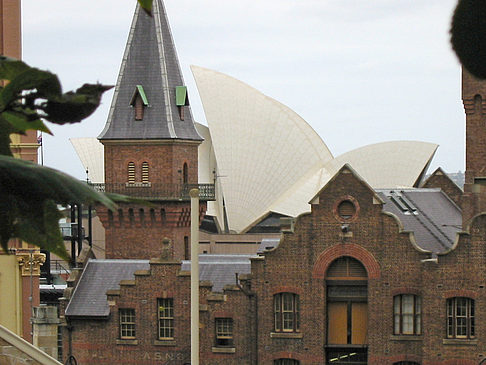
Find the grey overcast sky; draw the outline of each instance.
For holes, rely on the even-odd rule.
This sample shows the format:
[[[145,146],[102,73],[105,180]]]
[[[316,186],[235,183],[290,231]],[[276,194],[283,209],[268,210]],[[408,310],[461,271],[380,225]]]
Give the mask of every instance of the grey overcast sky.
[[[193,64],[223,72],[252,86],[296,111],[315,129],[335,156],[365,145],[389,140],[417,140],[440,144],[429,172],[439,166],[450,172],[464,171],[464,115],[460,98],[460,66],[449,44],[450,21],[456,0],[271,0],[258,1],[237,0],[164,0],[196,121],[206,124],[205,118],[189,66]],[[58,73],[65,91],[77,88],[87,81],[115,85],[136,1],[132,0],[22,0],[23,58],[29,64]],[[104,127],[112,95],[111,91],[103,98],[103,104],[92,117],[77,125],[53,127],[54,137],[44,136],[44,163],[82,179],[85,173],[69,141],[73,137],[96,137]]]

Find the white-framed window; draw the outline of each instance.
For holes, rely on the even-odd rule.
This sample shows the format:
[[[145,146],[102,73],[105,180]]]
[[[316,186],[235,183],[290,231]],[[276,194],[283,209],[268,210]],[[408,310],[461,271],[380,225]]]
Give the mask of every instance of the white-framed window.
[[[274,328],[275,332],[298,332],[300,328],[300,320],[299,295],[292,293],[283,292],[274,295]]]
[[[158,338],[161,340],[174,339],[174,304],[172,298],[161,298],[157,300],[158,310]]]
[[[120,339],[135,339],[136,335],[135,326],[135,309],[128,308],[119,309],[120,334]]]
[[[394,296],[394,334],[399,335],[419,335],[422,333],[421,322],[421,297],[413,294],[403,294]]]
[[[447,299],[447,338],[475,338],[475,302],[473,299],[465,297],[456,297]]]
[[[233,346],[233,318],[215,318],[215,326],[216,334],[215,332],[216,340],[216,347],[229,347]]]

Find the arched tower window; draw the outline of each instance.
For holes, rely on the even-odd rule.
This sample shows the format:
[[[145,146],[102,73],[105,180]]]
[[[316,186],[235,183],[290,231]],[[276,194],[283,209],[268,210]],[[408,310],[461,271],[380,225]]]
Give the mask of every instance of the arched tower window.
[[[148,183],[149,181],[149,163],[147,162],[143,162],[142,165],[142,183]]]
[[[135,221],[134,212],[132,208],[129,208],[128,213],[130,226],[132,226],[133,225]]]
[[[114,219],[113,211],[112,210],[108,210],[108,221],[110,226],[113,225]]]
[[[184,163],[183,168],[183,183],[186,184],[188,183],[188,167],[187,163]]]
[[[129,161],[127,170],[128,174],[128,178],[127,180],[129,184],[134,184],[135,182],[135,164],[134,162],[130,162]]]

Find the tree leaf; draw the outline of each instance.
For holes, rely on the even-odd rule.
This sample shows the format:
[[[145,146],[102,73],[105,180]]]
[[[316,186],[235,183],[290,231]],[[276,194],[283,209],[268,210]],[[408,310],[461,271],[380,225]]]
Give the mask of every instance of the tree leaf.
[[[450,33],[451,33],[451,44],[462,65],[472,74],[476,77],[482,79],[486,79],[486,1],[482,0],[459,0],[453,15]]]
[[[28,68],[28,69],[15,76],[0,92],[0,111],[5,109],[10,104],[19,99],[22,95],[22,91],[35,90],[38,98],[48,98],[55,97],[61,94],[61,86],[57,76],[47,71],[43,71],[35,68]]]
[[[55,253],[66,259],[67,257],[59,227],[60,213],[57,208],[57,204],[66,205],[74,203],[81,204],[89,204],[100,203],[105,205],[112,210],[116,209],[115,203],[104,194],[97,192],[85,183],[75,179],[61,172],[26,161],[7,156],[0,156],[0,244],[2,248],[7,249],[9,239],[16,237]]]
[[[80,88],[75,91],[77,92],[69,92],[49,99],[40,106],[46,115],[42,117],[49,121],[57,124],[76,123],[87,117],[93,113],[99,105],[103,93],[113,87],[99,84],[85,84]]]
[[[0,118],[2,118],[9,123],[16,129],[16,133],[24,133],[28,130],[38,130],[50,134],[52,134],[41,119],[29,120],[29,116],[18,112],[6,111],[0,114]]]
[[[73,203],[80,203],[89,204],[100,203],[106,206],[110,209],[116,209],[116,204],[104,194],[97,192],[87,184],[57,170],[35,164],[31,162],[0,155],[0,194],[8,194],[29,199],[36,202],[48,200],[52,200],[57,204],[67,205]]]
[[[0,114],[0,155],[12,156],[12,153],[10,149],[10,142],[11,144],[10,134],[14,133],[15,131],[14,127],[8,122],[6,121],[2,118],[2,114]]]
[[[138,0],[138,2],[144,11],[150,16],[152,16],[152,0]]]
[[[4,56],[0,56],[0,80],[11,80],[18,75],[23,72],[30,68],[28,65],[21,61],[16,59]]]
[[[59,221],[62,216],[54,202],[50,200],[45,201],[40,206],[36,206],[34,211],[31,202],[21,199],[15,199],[6,210],[17,213],[11,223],[12,230],[10,236],[6,235],[0,230],[1,243],[3,248],[6,248],[9,237],[15,237],[29,243],[34,244],[55,254],[66,260],[70,260],[65,248],[65,244],[59,228]],[[0,224],[3,223],[0,218]]]

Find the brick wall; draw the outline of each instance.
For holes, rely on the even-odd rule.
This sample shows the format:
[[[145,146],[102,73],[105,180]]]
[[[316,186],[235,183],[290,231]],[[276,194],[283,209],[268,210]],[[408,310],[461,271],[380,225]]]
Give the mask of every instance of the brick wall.
[[[113,364],[114,362],[126,364],[181,364],[190,363],[190,273],[180,271],[180,263],[173,261],[154,260],[150,261],[150,271],[135,272],[135,280],[122,282],[119,290],[109,292],[110,314],[106,319],[94,319],[71,320],[73,353],[79,364]],[[201,283],[200,292],[200,354],[203,364],[249,364],[249,347],[252,341],[247,314],[249,308],[248,299],[238,288],[229,288],[222,293],[211,293],[211,287],[206,283]],[[157,298],[172,298],[174,302],[174,340],[158,340]],[[234,319],[234,351],[224,352],[215,350],[215,318],[230,317]],[[120,340],[119,313],[120,308],[128,308],[135,309],[136,317],[136,340]],[[69,352],[69,335],[66,328],[63,334],[64,338],[65,354]]]
[[[173,257],[180,259],[184,259],[184,237],[190,237],[190,200],[178,200],[173,196],[167,196],[166,191],[180,191],[184,177],[184,164],[187,164],[187,184],[197,184],[198,180],[197,148],[199,143],[187,141],[103,141],[105,148],[105,182],[108,190],[113,183],[122,188],[123,193],[130,195],[140,193],[140,189],[148,189],[152,195],[159,198],[152,201],[152,206],[148,206],[133,204],[119,204],[119,210],[110,213],[105,207],[98,207],[97,211],[105,229],[106,258],[149,259],[160,254],[162,238],[168,237],[172,242]],[[126,189],[128,178],[128,162],[133,162],[135,166],[135,183],[142,183],[142,164],[147,161],[149,168],[149,178],[150,186],[146,187],[133,186]],[[207,206],[203,202],[200,206],[200,215],[202,219]]]
[[[119,141],[115,142],[105,141],[101,141],[104,145],[105,173],[105,181],[107,184],[114,183],[123,183],[127,182],[128,172],[128,162],[135,162],[136,182],[141,182],[141,168],[143,162],[148,162],[149,166],[149,179],[151,183],[157,184],[161,183],[168,184],[181,184],[183,180],[183,169],[184,163],[187,163],[188,169],[188,183],[192,184],[196,184],[198,180],[198,142],[161,141],[157,142],[151,141],[147,142],[143,141]]]
[[[486,216],[478,217],[471,227],[472,235],[462,234],[454,250],[439,258],[439,264],[420,261],[430,256],[413,247],[408,232],[400,232],[400,227],[394,217],[381,212],[381,206],[371,191],[351,173],[343,171],[319,195],[319,203],[312,206],[312,213],[300,216],[295,225],[294,233],[284,235],[279,247],[274,251],[268,252],[263,259],[253,260],[252,272],[254,279],[252,284],[259,298],[259,355],[261,364],[271,364],[272,360],[282,357],[299,359],[302,364],[323,363],[327,341],[327,312],[325,270],[334,259],[341,256],[350,256],[360,261],[368,271],[368,364],[391,364],[396,361],[416,361],[422,364],[473,363],[486,351],[486,340],[481,333],[479,318],[486,316],[484,297],[485,258]],[[447,341],[446,336],[446,299],[452,296],[465,296],[475,299],[477,324],[477,338],[473,340]],[[300,295],[301,320],[300,329],[301,338],[272,338],[273,324],[273,293],[279,290],[294,292]],[[393,331],[393,295],[410,294],[422,295],[422,336],[394,336]],[[349,224],[349,233],[343,234],[341,230],[341,222],[336,218],[335,201],[350,194],[359,204],[359,214]]]

